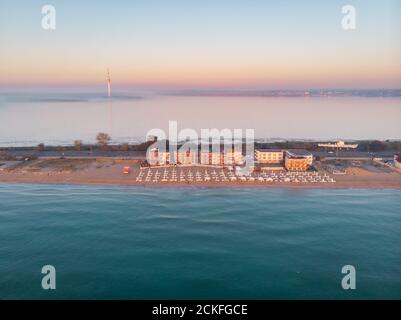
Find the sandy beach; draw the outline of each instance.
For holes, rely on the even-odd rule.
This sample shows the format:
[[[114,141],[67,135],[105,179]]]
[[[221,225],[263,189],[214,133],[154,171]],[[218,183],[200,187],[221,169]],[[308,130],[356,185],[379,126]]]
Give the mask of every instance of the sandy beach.
[[[91,159],[39,159],[12,165],[13,167],[0,169],[0,183],[28,183],[61,184],[104,185],[159,187],[199,187],[216,188],[220,187],[295,188],[367,188],[386,188],[401,189],[401,174],[397,171],[386,168],[381,169],[357,166],[348,168],[346,174],[338,175],[330,174],[322,169],[318,172],[323,171],[326,176],[332,177],[335,181],[331,183],[312,182],[296,182],[236,181],[179,181],[172,182],[168,181],[138,181],[138,176],[141,171],[139,161],[135,160]],[[194,167],[176,168],[176,170],[200,170],[204,168]],[[126,166],[130,166],[131,174],[124,174],[122,169]],[[164,168],[153,168],[148,170],[156,170],[163,172]]]

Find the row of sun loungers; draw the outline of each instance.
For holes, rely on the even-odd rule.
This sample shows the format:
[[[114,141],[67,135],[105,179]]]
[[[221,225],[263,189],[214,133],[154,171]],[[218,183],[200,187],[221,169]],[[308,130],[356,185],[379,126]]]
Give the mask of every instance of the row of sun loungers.
[[[225,172],[224,170],[206,169],[195,169],[183,170],[175,168],[171,170],[167,169],[151,169],[147,168],[140,171],[136,178],[137,182],[157,183],[162,182],[185,182],[189,183],[198,182],[232,182],[236,181],[243,182],[272,182],[283,183],[287,182],[296,183],[332,183],[336,181],[326,174],[323,175],[317,172],[270,172],[254,173],[248,176],[240,176],[236,175],[232,172]]]

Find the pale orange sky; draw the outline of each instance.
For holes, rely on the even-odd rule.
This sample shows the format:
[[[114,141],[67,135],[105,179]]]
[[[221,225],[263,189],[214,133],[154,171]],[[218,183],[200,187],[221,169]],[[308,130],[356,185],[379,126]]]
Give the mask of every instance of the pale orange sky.
[[[341,29],[341,1],[334,1],[330,4],[314,4],[310,1],[304,1],[302,6],[291,0],[285,6],[258,0],[252,7],[234,2],[233,6],[216,5],[209,2],[181,7],[182,2],[176,1],[168,7],[160,1],[156,8],[144,4],[138,5],[121,2],[116,7],[105,3],[95,7],[86,4],[74,11],[74,1],[64,2],[54,1],[57,12],[57,29],[51,32],[42,30],[40,26],[40,1],[34,1],[28,5],[20,6],[9,0],[1,5],[0,58],[1,86],[96,86],[105,83],[106,68],[110,68],[113,86],[163,87],[304,88],[333,87],[350,88],[401,88],[401,50],[400,5],[395,1],[388,0],[379,5],[373,1],[357,1],[358,17],[357,30],[345,31]]]

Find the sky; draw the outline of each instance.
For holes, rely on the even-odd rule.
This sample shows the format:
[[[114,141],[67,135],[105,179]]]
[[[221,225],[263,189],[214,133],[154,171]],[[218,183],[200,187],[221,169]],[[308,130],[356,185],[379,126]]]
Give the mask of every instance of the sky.
[[[130,0],[98,1],[54,0],[41,1],[1,0],[0,8],[0,87],[95,87],[104,85],[107,71],[109,67],[114,87],[169,89],[173,88],[246,89],[378,88],[401,88],[401,2],[397,0],[294,1],[242,0],[197,1],[161,0]],[[341,8],[349,3],[356,8],[356,29],[344,31],[341,25],[342,17]],[[56,9],[56,30],[43,30],[41,7],[51,3]]]

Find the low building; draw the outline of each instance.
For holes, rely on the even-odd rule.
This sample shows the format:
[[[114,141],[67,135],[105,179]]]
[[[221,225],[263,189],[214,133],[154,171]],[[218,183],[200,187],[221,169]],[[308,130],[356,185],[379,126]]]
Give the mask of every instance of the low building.
[[[309,169],[313,163],[313,155],[309,152],[305,150],[299,149],[294,149],[290,150],[286,150],[285,155],[285,161],[284,159],[285,168],[290,171],[305,171]]]
[[[282,163],[284,159],[284,152],[283,150],[271,149],[256,149],[255,152],[255,162],[260,163],[271,163],[269,164],[276,163]]]

